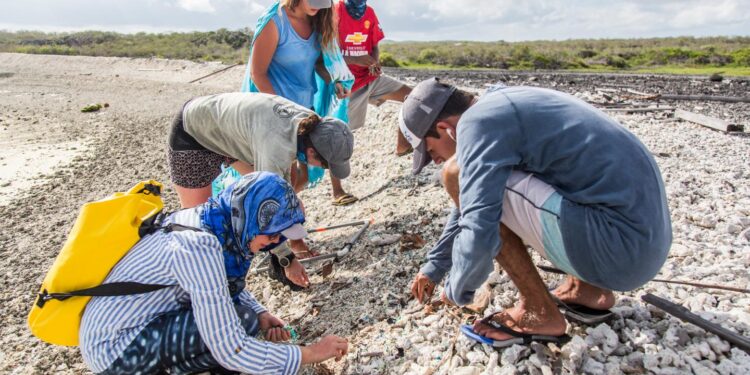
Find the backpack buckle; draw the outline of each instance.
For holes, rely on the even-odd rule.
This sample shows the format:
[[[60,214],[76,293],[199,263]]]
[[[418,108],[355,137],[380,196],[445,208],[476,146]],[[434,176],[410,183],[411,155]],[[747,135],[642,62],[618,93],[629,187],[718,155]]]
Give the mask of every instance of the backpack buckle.
[[[146,183],[142,189],[137,192],[139,194],[143,193],[147,195],[151,195],[160,196],[161,194],[161,187],[158,187],[160,186],[154,184]]]

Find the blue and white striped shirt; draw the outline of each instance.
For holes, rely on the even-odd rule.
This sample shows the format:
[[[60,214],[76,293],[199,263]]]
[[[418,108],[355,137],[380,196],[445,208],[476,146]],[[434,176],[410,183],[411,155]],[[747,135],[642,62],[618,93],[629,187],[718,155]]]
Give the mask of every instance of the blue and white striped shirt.
[[[176,285],[153,292],[137,295],[92,298],[84,312],[79,333],[81,354],[86,363],[93,372],[102,372],[118,359],[140,332],[154,319],[168,312],[188,308],[192,309],[201,337],[218,363],[227,369],[254,374],[293,374],[298,372],[301,362],[300,347],[261,341],[247,335],[236,312],[228,287],[221,245],[214,235],[205,232],[181,231],[166,233],[159,231],[140,240],[116,265],[105,282],[132,281],[147,284]],[[180,211],[168,217],[166,221],[194,227],[201,227],[197,208]],[[251,308],[258,314],[267,310],[245,289],[239,296],[240,303]]]

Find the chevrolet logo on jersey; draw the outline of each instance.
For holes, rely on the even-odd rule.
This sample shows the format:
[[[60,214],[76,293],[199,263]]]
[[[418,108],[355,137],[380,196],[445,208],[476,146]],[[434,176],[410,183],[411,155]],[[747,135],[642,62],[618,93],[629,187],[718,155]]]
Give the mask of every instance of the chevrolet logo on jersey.
[[[354,32],[356,33],[348,34],[346,37],[345,42],[354,44],[355,45],[360,45],[366,41],[368,37],[368,35],[367,34],[363,34],[360,32]]]

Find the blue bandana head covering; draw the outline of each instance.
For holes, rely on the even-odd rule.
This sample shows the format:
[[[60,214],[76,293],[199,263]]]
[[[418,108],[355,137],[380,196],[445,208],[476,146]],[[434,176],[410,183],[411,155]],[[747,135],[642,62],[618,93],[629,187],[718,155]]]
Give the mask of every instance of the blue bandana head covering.
[[[358,20],[362,18],[366,10],[367,5],[365,0],[345,0],[345,5],[346,9],[350,16],[356,20]]]
[[[221,192],[218,196],[210,198],[203,206],[201,214],[201,221],[218,239],[224,249],[225,266],[228,277],[245,277],[253,257],[248,245],[257,235],[275,235],[295,224],[303,224],[305,219],[300,203],[291,186],[283,179],[277,175],[269,172],[256,172],[244,176]],[[273,244],[262,250],[270,250],[287,240],[282,236],[278,244]]]

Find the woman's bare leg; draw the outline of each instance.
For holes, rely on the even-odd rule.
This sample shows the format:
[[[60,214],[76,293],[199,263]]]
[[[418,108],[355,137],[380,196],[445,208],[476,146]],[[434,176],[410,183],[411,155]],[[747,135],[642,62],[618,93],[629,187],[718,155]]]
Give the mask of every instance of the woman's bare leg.
[[[177,191],[180,202],[182,208],[191,208],[199,205],[208,201],[209,198],[212,194],[212,188],[210,185],[205,187],[197,188],[188,188],[177,186],[175,184],[175,190]]]

